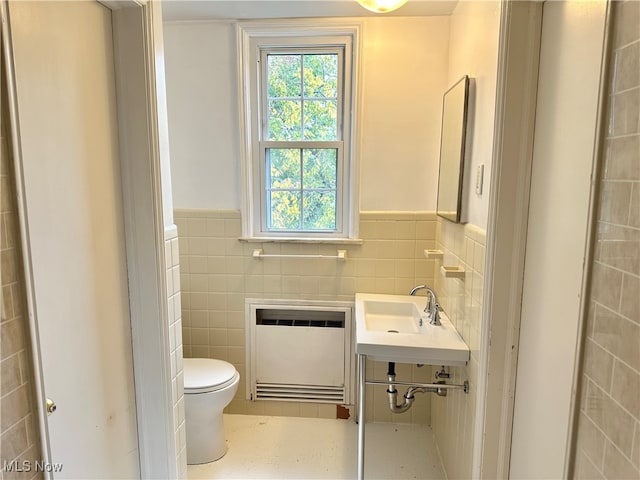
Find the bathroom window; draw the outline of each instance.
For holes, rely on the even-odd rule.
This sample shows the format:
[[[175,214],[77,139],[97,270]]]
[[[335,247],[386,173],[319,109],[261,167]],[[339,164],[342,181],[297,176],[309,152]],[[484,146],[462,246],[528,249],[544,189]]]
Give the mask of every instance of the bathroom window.
[[[349,240],[355,237],[356,214],[354,149],[351,141],[353,129],[353,55],[354,33],[310,29],[292,31],[290,26],[282,31],[285,36],[279,36],[277,27],[268,34],[261,26],[243,24],[239,27],[241,34],[241,69],[243,90],[244,140],[244,170],[246,181],[243,215],[243,236],[252,239],[284,239]]]

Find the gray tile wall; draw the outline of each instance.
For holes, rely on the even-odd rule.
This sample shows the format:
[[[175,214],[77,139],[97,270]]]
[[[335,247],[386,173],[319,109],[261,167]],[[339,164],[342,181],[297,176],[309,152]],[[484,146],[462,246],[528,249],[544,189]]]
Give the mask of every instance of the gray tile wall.
[[[614,2],[612,72],[608,87],[609,105],[606,113],[608,128],[601,182],[595,256],[592,268],[592,283],[585,349],[575,465],[575,478],[640,479],[640,1]]]

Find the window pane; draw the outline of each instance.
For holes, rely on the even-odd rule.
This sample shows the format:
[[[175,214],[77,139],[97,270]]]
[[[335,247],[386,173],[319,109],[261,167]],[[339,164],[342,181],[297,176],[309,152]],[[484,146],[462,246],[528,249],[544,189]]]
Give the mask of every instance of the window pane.
[[[316,189],[320,188],[332,189],[336,189],[337,165],[337,149],[305,149],[303,152],[303,171],[304,185],[305,189]]]
[[[306,100],[304,104],[304,140],[329,141],[333,141],[337,140],[337,100]]]
[[[280,98],[301,97],[301,55],[278,55],[271,54],[267,56],[267,94],[269,98]]]
[[[293,233],[318,232],[335,233],[338,228],[337,211],[343,192],[338,193],[338,167],[343,158],[338,154],[343,136],[340,130],[344,113],[342,109],[342,81],[337,75],[342,74],[341,55],[332,47],[330,52],[320,50],[322,43],[308,49],[302,46],[287,50],[263,46],[265,79],[259,91],[258,104],[263,108],[258,141],[263,149],[261,157],[265,163],[260,167],[262,179],[262,197],[265,201],[261,214],[263,228],[274,233]],[[277,148],[270,148],[269,142],[278,142]],[[330,148],[325,148],[323,142],[332,142]]]
[[[268,228],[274,230],[299,230],[301,227],[301,193],[298,191],[267,191],[269,209],[268,214]]]
[[[301,101],[291,100],[269,100],[268,113],[268,123],[267,127],[268,133],[267,139],[274,141],[292,141],[301,140]]]
[[[336,98],[338,90],[338,55],[334,54],[306,54],[304,57],[304,96],[307,98]]]
[[[280,188],[301,188],[300,149],[269,149],[266,151],[267,159],[267,171],[268,173],[267,188],[275,189]]]
[[[304,192],[304,213],[303,226],[304,230],[335,230],[336,226],[336,197],[335,192],[319,192],[314,191],[310,192]]]

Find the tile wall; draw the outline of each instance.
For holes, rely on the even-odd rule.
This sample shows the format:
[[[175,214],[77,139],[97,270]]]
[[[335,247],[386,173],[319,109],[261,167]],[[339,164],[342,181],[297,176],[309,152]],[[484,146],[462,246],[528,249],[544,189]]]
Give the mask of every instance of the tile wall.
[[[435,248],[436,218],[433,213],[395,212],[362,212],[360,218],[360,235],[363,245],[332,245],[273,243],[248,243],[237,240],[241,235],[240,213],[236,211],[206,210],[175,210],[174,217],[179,230],[184,352],[186,357],[211,357],[227,360],[236,366],[242,378],[246,378],[245,359],[245,298],[270,298],[353,301],[355,292],[406,294],[417,284],[433,284],[434,261],[424,259],[423,250]],[[226,411],[232,413],[242,413],[336,418],[336,405],[259,401],[253,402],[245,400],[245,382],[241,381],[237,395]],[[367,386],[367,416],[371,420],[430,424],[430,396],[418,395],[413,408],[404,414],[391,414],[384,387]],[[254,259],[251,255],[254,248],[262,248],[266,253],[335,255],[337,249],[346,249],[348,258],[344,263],[325,259]],[[397,365],[398,380],[429,381],[432,377],[430,368],[407,365]],[[370,362],[367,367],[370,376],[386,379],[386,365]]]
[[[174,426],[176,447],[178,479],[187,479],[186,448],[186,434],[183,387],[183,361],[182,328],[179,251],[177,227],[173,226],[165,230],[165,252],[168,306],[171,371],[172,393],[174,409]]]
[[[599,209],[594,261],[592,265],[592,282],[585,344],[575,466],[576,478],[640,479],[640,27],[640,1],[614,2],[612,68],[606,119],[608,128],[600,187]]]
[[[445,253],[442,261],[436,264],[435,286],[439,296],[439,301],[457,329],[471,349],[471,360],[466,367],[452,367],[448,370],[451,375],[450,383],[461,384],[467,379],[470,384],[470,392],[466,394],[460,390],[450,390],[447,397],[432,396],[431,423],[446,473],[448,478],[471,478],[480,348],[486,234],[484,230],[472,225],[455,224],[438,217],[436,229],[436,246]],[[446,278],[439,273],[440,265],[464,267],[465,271],[464,278]]]
[[[22,468],[22,461],[30,461],[32,465],[41,460],[39,432],[33,380],[33,369],[31,359],[24,277],[21,260],[20,239],[15,198],[13,166],[7,139],[4,128],[7,122],[2,121],[3,129],[1,138],[0,175],[1,202],[0,207],[0,244],[2,299],[2,308],[0,325],[0,479],[22,479],[41,478],[43,474],[32,471],[20,473],[6,471],[5,462],[19,461]]]

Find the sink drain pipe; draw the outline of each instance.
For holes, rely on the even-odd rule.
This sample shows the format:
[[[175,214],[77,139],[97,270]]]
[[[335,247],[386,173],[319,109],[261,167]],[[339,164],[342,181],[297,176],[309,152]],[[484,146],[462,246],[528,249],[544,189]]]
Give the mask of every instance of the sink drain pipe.
[[[387,390],[390,410],[394,413],[403,413],[410,409],[415,399],[414,393],[434,393],[440,396],[447,396],[447,389],[436,386],[431,387],[417,386],[410,386],[403,397],[403,404],[398,404],[397,402],[398,392],[395,385],[395,380],[396,376],[395,371],[395,362],[389,362],[387,375],[388,381],[388,386]]]
[[[387,376],[389,383],[387,390],[390,410],[394,413],[402,413],[408,410],[411,406],[414,400],[413,396],[410,400],[405,398],[403,403],[400,405],[397,404],[397,400],[398,392],[394,384],[396,375],[395,372],[395,362],[389,362],[388,367]]]

